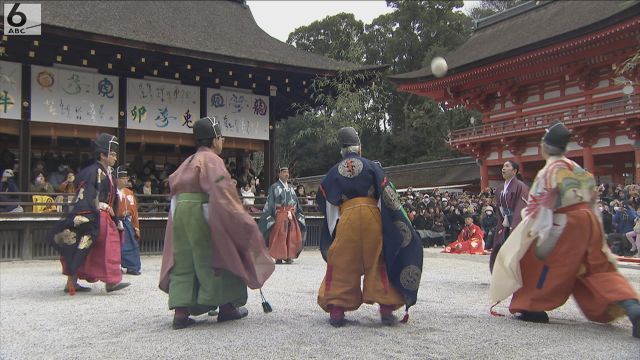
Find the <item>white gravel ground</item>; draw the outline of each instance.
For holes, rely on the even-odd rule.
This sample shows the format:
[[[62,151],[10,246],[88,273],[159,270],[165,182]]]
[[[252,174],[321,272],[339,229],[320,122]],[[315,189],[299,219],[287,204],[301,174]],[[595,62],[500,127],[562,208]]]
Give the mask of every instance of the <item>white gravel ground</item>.
[[[306,250],[293,265],[279,265],[263,289],[274,310],[271,314],[263,314],[258,291],[250,291],[248,304],[249,316],[243,320],[217,324],[214,317],[196,316],[198,323],[189,329],[171,330],[171,313],[167,308],[167,296],[157,288],[161,257],[143,256],[143,274],[137,277],[125,275],[125,280],[133,284],[127,289],[107,294],[102,283],[91,284],[93,291],[70,297],[62,293],[64,281],[58,261],[0,262],[0,359],[337,359],[608,359],[640,359],[640,339],[631,338],[631,324],[625,317],[607,326],[586,321],[572,300],[557,310],[550,312],[551,324],[529,324],[515,320],[512,316],[496,317],[489,316],[488,283],[488,256],[439,254],[439,249],[426,249],[424,270],[418,304],[411,309],[409,323],[390,328],[380,325],[376,307],[368,305],[346,315],[350,322],[344,328],[334,329],[328,323],[328,316],[316,304],[317,290],[324,273],[324,262],[317,250]],[[627,265],[620,269],[636,289],[640,291],[640,265]],[[507,303],[499,305],[499,311],[507,315]]]

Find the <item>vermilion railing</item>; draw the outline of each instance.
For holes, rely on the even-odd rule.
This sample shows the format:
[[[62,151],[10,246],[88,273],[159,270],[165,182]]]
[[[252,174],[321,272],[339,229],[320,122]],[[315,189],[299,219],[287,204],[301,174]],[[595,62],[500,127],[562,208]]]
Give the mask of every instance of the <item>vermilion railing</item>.
[[[624,119],[631,115],[640,114],[640,96],[634,95],[624,99],[592,104],[581,104],[562,110],[545,113],[523,114],[513,119],[494,122],[450,132],[450,145],[466,144],[470,141],[513,135],[521,135],[532,132],[539,132],[558,119],[569,127],[579,124],[594,124],[610,122],[611,120]]]

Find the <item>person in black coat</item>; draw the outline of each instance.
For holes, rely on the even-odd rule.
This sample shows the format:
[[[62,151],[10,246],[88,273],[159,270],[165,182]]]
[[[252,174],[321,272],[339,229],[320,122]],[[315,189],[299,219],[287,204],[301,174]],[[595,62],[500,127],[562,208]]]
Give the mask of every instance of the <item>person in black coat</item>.
[[[498,224],[498,219],[494,212],[493,208],[490,206],[486,206],[483,210],[483,214],[481,217],[481,226],[485,234],[485,250],[491,249],[493,245],[493,240],[495,229]]]
[[[19,202],[20,200],[18,195],[8,195],[8,193],[15,192],[19,192],[18,187],[13,180],[14,174],[11,169],[5,169],[2,174],[2,178],[0,184],[0,202]],[[22,207],[19,205],[0,205],[0,212],[22,212]]]

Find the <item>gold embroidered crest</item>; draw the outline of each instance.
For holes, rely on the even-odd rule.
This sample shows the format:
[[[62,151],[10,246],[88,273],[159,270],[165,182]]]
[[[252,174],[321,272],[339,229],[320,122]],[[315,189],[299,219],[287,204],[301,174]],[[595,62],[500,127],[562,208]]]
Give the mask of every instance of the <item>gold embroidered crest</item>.
[[[400,199],[398,195],[391,185],[388,185],[384,187],[383,200],[385,205],[393,210],[400,210],[401,206],[402,206],[401,203]]]
[[[65,229],[65,230],[59,233],[54,236],[54,242],[59,245],[71,245],[76,243],[76,233],[68,229]]]
[[[77,216],[75,216],[73,220],[74,226],[77,227],[81,225],[81,224],[88,223],[90,220],[86,217],[79,215]]]
[[[402,235],[403,239],[402,240],[401,247],[403,248],[409,245],[411,241],[412,237],[412,234],[410,229],[407,224],[401,221],[395,221],[394,224],[398,229]]]
[[[406,289],[412,291],[416,291],[419,286],[421,275],[421,270],[417,266],[413,265],[409,265],[402,270],[400,276],[401,285]]]
[[[91,236],[87,235],[84,235],[81,239],[78,248],[81,249],[85,249],[89,247],[92,243],[92,241]]]
[[[359,175],[363,169],[363,165],[362,161],[356,158],[349,158],[343,160],[338,166],[338,173],[344,177],[353,178]]]

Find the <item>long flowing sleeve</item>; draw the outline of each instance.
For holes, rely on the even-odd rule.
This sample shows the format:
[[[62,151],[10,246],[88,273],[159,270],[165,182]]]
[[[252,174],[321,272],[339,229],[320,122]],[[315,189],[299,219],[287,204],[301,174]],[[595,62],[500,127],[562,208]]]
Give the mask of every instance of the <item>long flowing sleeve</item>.
[[[298,223],[300,227],[300,229],[303,235],[303,241],[306,237],[306,222],[304,212],[300,204],[300,202],[296,194],[294,192],[293,196],[293,200],[295,200],[296,212],[295,216]]]
[[[275,199],[275,184],[269,188],[267,199],[264,205],[262,213],[259,222],[259,228],[262,233],[265,240],[267,240],[269,236],[269,230],[275,223],[275,206],[276,208]]]
[[[558,213],[554,213],[557,208],[570,205],[574,202],[566,203],[567,199],[563,199],[563,194],[569,189],[564,189],[564,179],[573,177],[573,172],[569,163],[560,159],[559,161],[551,162],[540,172],[533,185],[525,212],[526,216],[525,221],[528,221],[528,235],[536,240],[536,256],[541,259],[546,258],[554,247],[563,231],[567,221],[566,215]]]
[[[133,192],[131,193],[132,199],[130,206],[131,206],[132,223],[136,229],[140,229],[139,220],[138,208],[137,207],[138,202],[137,198]]]

